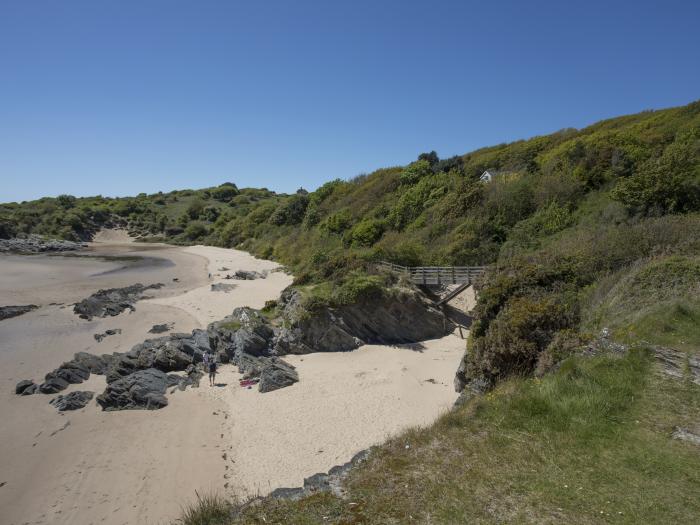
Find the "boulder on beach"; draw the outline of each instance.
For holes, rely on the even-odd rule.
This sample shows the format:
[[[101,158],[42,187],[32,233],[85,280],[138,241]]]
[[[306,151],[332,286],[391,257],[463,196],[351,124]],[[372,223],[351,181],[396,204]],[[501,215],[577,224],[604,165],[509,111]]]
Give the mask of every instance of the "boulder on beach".
[[[151,329],[148,330],[149,333],[158,334],[167,332],[171,330],[174,325],[174,323],[164,323],[162,324],[157,324],[153,325]]]
[[[15,394],[20,395],[29,395],[34,393],[38,387],[33,381],[29,380],[22,380],[17,383],[15,390]]]
[[[50,402],[50,404],[57,408],[58,411],[65,411],[81,409],[85,407],[93,397],[94,393],[90,391],[75,391],[65,395],[60,395],[54,398]]]
[[[289,386],[299,381],[298,374],[293,366],[280,359],[275,358],[271,358],[265,365],[260,374],[259,391],[262,393],[268,392]]]
[[[169,384],[168,374],[152,367],[144,370],[139,370],[108,384],[104,392],[97,397],[97,403],[106,411],[125,409],[158,409],[168,405],[168,401],[164,394]]]
[[[94,337],[97,342],[101,342],[103,339],[109,336],[114,335],[121,334],[122,330],[120,329],[109,329],[102,333],[94,334]]]

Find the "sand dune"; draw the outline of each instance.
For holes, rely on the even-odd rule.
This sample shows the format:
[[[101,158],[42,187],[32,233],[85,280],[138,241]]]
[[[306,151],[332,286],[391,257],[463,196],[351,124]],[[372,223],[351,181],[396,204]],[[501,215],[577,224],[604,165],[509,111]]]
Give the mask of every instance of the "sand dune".
[[[226,281],[239,285],[228,293],[210,291],[210,284],[223,281],[220,269],[275,270],[275,263],[258,260],[243,252],[207,247],[180,248],[161,245],[95,243],[89,255],[135,255],[167,260],[129,267],[120,260],[52,257],[20,258],[0,256],[0,304],[33,302],[42,308],[0,323],[0,366],[3,389],[0,395],[0,510],[0,524],[42,523],[71,524],[169,523],[198,490],[237,494],[264,493],[280,486],[299,485],[304,477],[348,460],[353,454],[410,425],[428,423],[455,401],[452,379],[464,347],[464,341],[453,335],[411,349],[367,346],[350,353],[291,356],[287,359],[299,369],[300,382],[288,388],[265,394],[239,387],[234,366],[223,366],[218,381],[226,386],[191,389],[169,395],[170,406],[158,411],[102,412],[94,402],[82,410],[61,415],[48,403],[52,395],[14,396],[14,383],[23,378],[40,378],[80,349],[96,353],[123,351],[150,336],[146,331],[155,323],[173,322],[175,331],[188,331],[227,314],[237,305],[262,306],[266,300],[275,299],[292,278],[280,271],[255,281]],[[167,286],[153,293],[154,298],[136,303],[136,312],[86,322],[73,314],[69,304],[105,287],[137,283],[163,282]],[[105,378],[94,375],[86,384],[71,386],[71,390],[103,390]],[[96,343],[92,334],[119,327],[123,332]]]

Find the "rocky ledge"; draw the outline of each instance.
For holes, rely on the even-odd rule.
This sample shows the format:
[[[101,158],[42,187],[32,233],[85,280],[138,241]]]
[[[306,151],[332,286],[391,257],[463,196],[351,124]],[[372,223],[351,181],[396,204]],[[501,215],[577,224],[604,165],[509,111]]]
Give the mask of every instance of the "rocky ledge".
[[[327,306],[310,311],[304,308],[299,293],[292,289],[284,292],[275,316],[245,307],[235,309],[231,315],[208,326],[206,331],[197,329],[188,334],[176,333],[148,340],[134,346],[129,352],[97,355],[81,352],[45,377],[45,381],[39,385],[27,380],[18,383],[15,390],[18,395],[59,392],[72,383],[81,383],[93,373],[106,375],[107,388],[96,400],[104,410],[139,409],[157,409],[167,405],[166,390],[197,386],[203,373],[199,366],[205,354],[213,355],[219,362],[235,364],[245,379],[256,379],[259,391],[265,393],[289,386],[300,380],[294,367],[282,359],[283,355],[315,352],[348,351],[367,343],[397,344],[414,342],[442,336],[453,329],[452,324],[417,292],[405,289],[375,300],[336,308]],[[100,303],[80,312],[90,312],[93,316],[110,309]],[[94,295],[116,302],[125,295],[111,296],[112,289]],[[136,284],[126,296],[132,297],[148,288]],[[185,372],[181,376],[172,372]]]
[[[86,243],[55,239],[47,239],[35,234],[7,239],[0,239],[0,253],[34,254],[36,253],[76,251],[87,247]]]
[[[151,289],[159,289],[164,286],[162,283],[153,284],[146,286],[138,283],[127,287],[99,290],[99,291],[74,305],[74,312],[82,318],[89,320],[95,317],[99,317],[116,316],[128,309],[134,311],[134,303],[143,297],[145,291]]]
[[[95,393],[88,391],[75,391],[65,395],[60,395],[52,399],[50,402],[58,411],[64,411],[77,410],[85,407],[93,397]]]
[[[14,306],[0,306],[0,320],[2,320],[22,315],[39,307],[36,305],[16,305]]]

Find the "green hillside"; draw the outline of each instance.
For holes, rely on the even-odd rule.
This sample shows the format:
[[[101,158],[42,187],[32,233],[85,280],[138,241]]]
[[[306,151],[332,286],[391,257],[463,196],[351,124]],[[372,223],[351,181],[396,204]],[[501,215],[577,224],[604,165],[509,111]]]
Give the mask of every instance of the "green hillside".
[[[361,302],[364,290],[376,291],[385,281],[367,275],[369,262],[382,259],[402,264],[490,265],[479,294],[465,357],[457,376],[467,402],[427,429],[409,432],[380,447],[348,480],[346,499],[322,494],[293,502],[266,501],[240,512],[235,522],[248,523],[593,523],[664,523],[697,521],[700,462],[699,446],[670,439],[674,427],[689,428],[699,436],[700,388],[688,363],[680,380],[663,374],[655,356],[659,344],[685,356],[700,352],[700,101],[687,106],[609,119],[581,130],[569,129],[527,140],[490,147],[446,160],[428,152],[407,166],[384,168],[348,181],[334,180],[311,192],[283,195],[226,184],[219,187],[116,199],[69,197],[0,205],[0,236],[32,233],[84,239],[103,224],[124,224],[143,238],[234,247],[283,262],[294,271],[296,285],[315,300],[342,297]],[[230,523],[228,503],[193,508],[185,523]],[[600,350],[599,335],[604,328],[611,340],[631,346],[626,352]],[[479,181],[485,170],[495,175],[490,182]]]

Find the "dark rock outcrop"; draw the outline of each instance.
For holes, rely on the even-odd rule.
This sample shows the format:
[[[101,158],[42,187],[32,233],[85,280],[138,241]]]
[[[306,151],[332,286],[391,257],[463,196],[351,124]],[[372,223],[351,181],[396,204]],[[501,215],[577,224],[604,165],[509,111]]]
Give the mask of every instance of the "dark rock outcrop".
[[[97,342],[100,342],[105,338],[109,336],[114,335],[121,334],[122,330],[120,329],[109,329],[104,332],[105,333],[98,334],[94,334],[94,337]]]
[[[147,340],[135,346],[128,352],[115,355],[106,372],[106,379],[109,384],[138,370],[153,368],[166,372],[186,370],[190,364],[201,362],[204,352],[211,352],[208,334],[202,330],[194,330],[191,335],[178,333],[154,339]]]
[[[230,361],[238,365],[242,355],[260,356],[266,354],[274,334],[273,329],[259,312],[247,307],[234,309],[232,314],[217,322],[210,324],[207,329],[208,336],[213,345],[215,350],[224,352]]]
[[[260,374],[259,389],[262,394],[268,392],[289,386],[299,381],[297,372],[293,366],[278,358],[270,358],[266,360]]]
[[[36,305],[17,305],[13,306],[0,306],[0,320],[4,320],[10,318],[22,315],[39,307]]]
[[[289,488],[279,488],[270,493],[269,498],[295,500],[321,492],[330,492],[339,497],[343,497],[343,493],[342,482],[347,476],[351,469],[365,461],[373,449],[370,448],[357,453],[350,461],[344,464],[333,467],[326,473],[318,473],[304,479],[303,487]]]
[[[38,388],[41,393],[48,394],[57,393],[63,390],[68,387],[69,383],[65,380],[59,377],[53,377],[48,379],[43,383]]]
[[[174,374],[168,374],[168,380],[169,382],[168,387],[175,387],[183,392],[188,387],[198,388],[200,381],[204,374],[199,368],[194,365],[189,365],[185,371],[185,375],[181,376]],[[171,392],[175,390],[174,388]]]
[[[94,393],[90,391],[75,391],[65,395],[60,395],[54,398],[50,402],[50,404],[57,408],[58,411],[65,411],[81,409],[85,407],[93,397]]]
[[[222,292],[227,293],[236,288],[236,284],[220,283],[214,283],[210,285],[210,290],[216,292]]]
[[[157,409],[168,405],[168,401],[164,394],[169,383],[168,375],[163,371],[152,368],[139,370],[108,384],[104,392],[97,397],[98,404],[106,411],[125,409]]]
[[[247,280],[264,279],[267,277],[267,273],[262,273],[255,271],[238,270],[231,276],[227,276],[227,278],[231,278],[239,280]]]
[[[56,378],[59,378],[71,384],[76,384],[81,383],[90,377],[90,371],[87,366],[74,360],[63,363],[60,367],[49,373],[45,376],[46,381]]]
[[[37,385],[33,381],[29,380],[23,380],[18,382],[15,388],[15,394],[20,395],[29,395],[34,393],[37,389]],[[29,393],[28,390],[32,390]]]
[[[165,323],[163,324],[159,324],[153,325],[151,329],[149,329],[148,333],[158,334],[167,332],[171,330],[174,324],[172,323]]]
[[[92,319],[92,317],[99,317],[116,316],[128,309],[133,311],[135,302],[142,298],[145,291],[151,289],[159,289],[164,285],[160,283],[146,286],[139,283],[128,287],[100,290],[89,297],[75,304],[74,308],[74,312],[84,319]]]
[[[20,236],[8,239],[0,239],[0,253],[9,253],[30,254],[48,252],[57,252],[76,251],[88,247],[85,243],[56,239],[47,239],[35,234],[30,234],[25,236]]]
[[[440,337],[454,330],[454,325],[440,311],[435,308],[419,293],[411,289],[397,290],[380,298],[337,307],[327,307],[309,312],[302,307],[300,293],[292,289],[284,292],[281,299],[283,314],[288,326],[277,331],[273,345],[274,353],[280,355],[289,354],[302,354],[311,352],[346,351],[352,350],[363,344],[405,344]]]
[[[85,352],[79,352],[74,355],[73,363],[74,361],[94,374],[103,375],[111,363],[114,359],[114,355],[105,354],[99,356]]]

